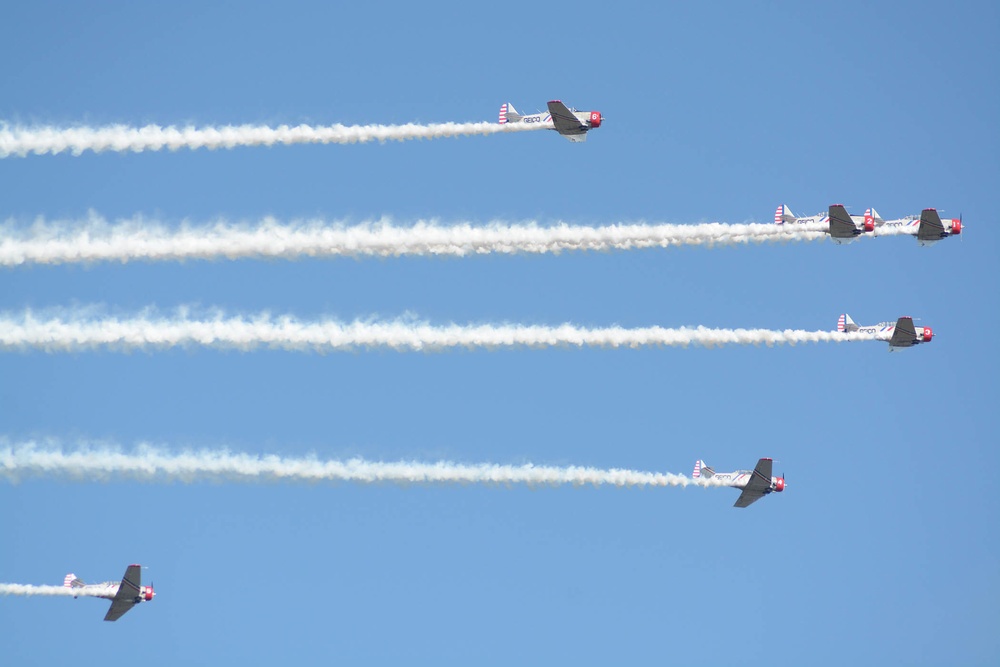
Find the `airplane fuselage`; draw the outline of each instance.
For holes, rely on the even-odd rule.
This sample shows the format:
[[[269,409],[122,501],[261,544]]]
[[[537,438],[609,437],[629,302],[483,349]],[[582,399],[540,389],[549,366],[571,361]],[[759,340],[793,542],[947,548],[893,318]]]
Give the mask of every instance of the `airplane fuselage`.
[[[777,224],[821,224],[827,227],[827,233],[830,233],[831,240],[838,244],[843,244],[852,242],[860,235],[864,232],[865,216],[859,216],[851,215],[850,217],[856,228],[855,234],[851,236],[837,236],[829,232],[830,219],[829,215],[821,214],[817,215],[797,218],[792,222],[780,222]]]
[[[122,585],[122,582],[104,582],[93,584],[87,584],[73,588],[74,591],[78,591],[83,595],[89,597],[97,597],[112,600],[117,596]],[[134,593],[134,602],[148,601],[152,599],[153,595],[153,587],[141,586],[138,589],[132,588],[131,592]]]
[[[869,326],[863,325],[857,325],[852,322],[846,332],[867,336],[875,340],[888,342],[890,351],[901,349],[923,343],[931,342],[934,333],[930,327],[914,326],[912,332],[903,329],[898,340],[894,340],[899,322],[895,322],[882,322],[876,325]],[[907,317],[906,321],[912,323]]]
[[[921,216],[908,216],[897,220],[879,221],[876,230],[876,236],[880,230],[891,230],[895,233],[902,233],[917,236],[919,246],[930,246],[942,239],[954,235],[962,234],[962,223],[960,219],[949,219],[942,222],[948,224],[933,228],[929,234],[921,235]],[[938,233],[934,234],[935,229]]]
[[[551,114],[547,113],[538,113],[524,116],[516,120],[509,120],[508,123],[514,123],[518,122],[528,124],[548,124],[547,130],[548,129],[554,130],[555,128],[552,122]]]
[[[753,471],[743,470],[739,470],[733,472],[713,473],[711,479],[720,485],[725,486],[742,489],[746,487],[753,475]],[[779,477],[772,476],[769,491],[777,490],[779,486]],[[783,480],[780,485],[783,486]]]
[[[146,586],[141,585],[141,564],[130,564],[126,570],[125,574],[120,582],[111,581],[88,585],[71,572],[65,576],[63,586],[68,589],[74,597],[84,596],[101,598],[111,600],[111,606],[105,616],[104,621],[115,621],[137,604],[154,599],[155,593],[152,585]]]
[[[90,597],[97,597],[107,599],[114,599],[120,588],[121,582],[103,582],[94,584],[87,584],[83,586],[79,586],[72,589],[74,592],[79,591],[82,595]]]
[[[556,129],[553,123],[551,113],[544,112],[540,113],[522,116],[518,119],[509,119],[505,122],[512,123],[541,124],[548,124],[547,129],[555,130]],[[589,127],[597,127],[593,123],[593,114],[596,112],[583,112],[572,110],[573,115],[582,123]]]
[[[586,136],[589,131],[602,125],[602,114],[597,111],[586,111],[582,112],[568,107],[559,100],[548,101],[548,111],[534,114],[522,115],[509,103],[502,103],[497,120],[501,124],[507,124],[518,123],[541,128],[555,130],[572,142],[582,142],[586,140]]]
[[[876,325],[870,326],[863,326],[859,325],[855,332],[861,334],[866,335],[878,340],[890,341],[895,330],[896,322],[883,322]]]
[[[737,488],[744,488],[747,484],[752,475],[752,471],[741,470],[727,473],[714,473],[710,479],[716,480],[721,485]]]
[[[884,221],[876,227],[876,231],[883,228],[888,229],[899,228],[905,229],[911,233],[916,234],[920,222],[920,218],[916,216],[911,216],[893,220]]]

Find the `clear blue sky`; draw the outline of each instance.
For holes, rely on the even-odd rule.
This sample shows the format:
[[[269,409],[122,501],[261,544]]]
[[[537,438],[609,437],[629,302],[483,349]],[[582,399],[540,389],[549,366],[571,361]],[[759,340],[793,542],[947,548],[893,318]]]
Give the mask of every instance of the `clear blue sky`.
[[[768,222],[779,202],[806,216],[837,202],[894,218],[932,206],[965,218],[965,236],[922,249],[910,238],[869,239],[847,246],[820,243],[550,256],[105,264],[0,270],[0,310],[99,303],[116,312],[187,304],[343,317],[413,313],[433,321],[833,328],[841,311],[863,324],[912,314],[938,334],[932,344],[890,355],[882,344],[706,349],[457,351],[440,353],[237,353],[198,349],[132,353],[0,353],[0,433],[10,438],[100,439],[334,457],[614,466],[688,473],[697,457],[726,470],[774,457],[790,488],[745,510],[732,509],[735,490],[462,487],[31,481],[0,483],[0,582],[59,584],[70,570],[88,581],[120,577],[127,563],[142,562],[159,595],[115,624],[101,622],[107,604],[91,600],[0,597],[0,656],[9,664],[73,664],[126,651],[145,664],[464,664],[658,662],[732,664],[737,654],[780,664],[996,664],[1000,657],[997,469],[998,281],[997,186],[1000,181],[999,9],[991,2],[687,3],[672,7],[601,2],[523,5],[312,3],[30,3],[2,9],[0,119],[21,124],[394,123],[493,120],[502,101],[532,113],[554,97],[607,118],[582,146],[548,132],[400,143],[0,159],[0,219],[157,216],[168,221],[299,217],[554,221]]]

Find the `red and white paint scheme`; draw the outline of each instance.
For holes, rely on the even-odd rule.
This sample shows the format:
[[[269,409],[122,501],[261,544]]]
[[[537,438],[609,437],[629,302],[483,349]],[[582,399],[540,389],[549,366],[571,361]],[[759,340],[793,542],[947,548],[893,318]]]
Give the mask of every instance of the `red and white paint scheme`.
[[[112,604],[103,620],[108,621],[115,621],[136,605],[145,601],[152,601],[155,596],[154,586],[141,586],[141,565],[133,564],[128,566],[124,576],[120,582],[111,581],[95,584],[87,584],[71,573],[64,578],[64,586],[73,589],[79,589],[80,593],[89,597],[98,597],[111,600]]]
[[[961,235],[963,226],[962,218],[942,220],[936,209],[928,208],[922,211],[920,216],[908,216],[903,218],[885,221],[876,217],[876,236],[879,231],[910,234],[916,236],[919,246],[930,246],[942,239],[954,235]]]
[[[844,313],[838,317],[837,331],[843,333],[866,335],[877,340],[883,340],[889,342],[889,352],[932,341],[933,335],[932,327],[914,326],[912,317],[906,316],[901,317],[895,322],[882,322],[873,326],[857,325],[848,314]]]
[[[696,461],[692,477],[696,479],[712,479],[716,484],[742,489],[742,492],[733,507],[744,508],[768,494],[775,492],[782,492],[786,487],[784,477],[776,477],[772,475],[773,460],[769,458],[761,458],[753,471],[741,470],[724,473],[717,473],[701,460]]]
[[[559,100],[548,101],[548,113],[543,113],[528,115],[522,115],[509,103],[503,103],[500,108],[498,122],[502,124],[514,123],[541,124],[549,129],[555,130],[572,142],[585,142],[588,130],[600,127],[602,123],[602,114],[598,111],[588,111],[582,112],[567,107]]]
[[[776,224],[810,224],[818,226],[828,233],[833,241],[840,244],[853,241],[861,234],[873,232],[877,225],[877,212],[872,208],[866,210],[864,216],[851,216],[843,205],[837,204],[829,206],[827,215],[819,214],[807,217],[796,217],[787,206],[782,204],[777,207],[774,220]]]

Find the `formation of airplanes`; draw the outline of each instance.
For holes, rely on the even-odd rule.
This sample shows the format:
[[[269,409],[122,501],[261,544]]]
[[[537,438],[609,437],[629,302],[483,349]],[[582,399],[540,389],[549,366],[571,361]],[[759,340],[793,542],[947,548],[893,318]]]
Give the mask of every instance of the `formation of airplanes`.
[[[733,507],[745,508],[771,492],[782,492],[786,487],[784,476],[772,476],[773,461],[769,458],[761,458],[753,471],[739,470],[733,472],[717,473],[701,460],[696,461],[692,475],[693,479],[710,478],[723,485],[741,489],[742,492]],[[901,317],[895,322],[883,322],[873,326],[858,325],[847,313],[839,315],[837,331],[847,333],[859,333],[867,335],[874,339],[888,342],[890,352],[929,342],[934,338],[931,327],[915,326],[912,317],[906,316]]]
[[[518,123],[532,124],[552,122],[553,127],[549,128],[555,130],[572,142],[585,142],[589,130],[600,127],[602,120],[602,114],[598,111],[579,111],[569,108],[559,100],[548,101],[548,113],[542,113],[527,115],[523,115],[516,111],[512,104],[506,102],[501,105],[499,113],[499,124]]]
[[[821,214],[805,217],[796,217],[785,204],[777,206],[774,220],[776,224],[825,223],[831,239],[838,243],[847,243],[866,233],[877,233],[881,229],[899,229],[916,237],[919,245],[928,246],[944,238],[962,233],[962,218],[947,220],[948,225],[941,219],[936,209],[930,208],[924,209],[919,216],[911,216],[888,221],[881,218],[874,208],[867,208],[863,216],[851,216],[841,204],[830,205],[826,215]]]
[[[66,575],[63,585],[68,588],[77,590],[82,594],[93,597],[98,597],[111,600],[111,605],[103,620],[108,621],[115,621],[138,604],[145,601],[152,601],[155,596],[154,586],[141,586],[141,565],[133,564],[128,566],[124,575],[120,582],[111,581],[95,584],[87,584],[78,578],[72,573]]]
[[[826,231],[836,243],[847,243],[864,234],[875,233],[880,229],[901,229],[917,238],[919,245],[926,246],[963,231],[961,218],[942,221],[935,208],[924,209],[920,215],[891,220],[883,220],[874,208],[865,209],[864,215],[850,215],[842,204],[830,205],[826,214],[797,218],[785,204],[776,208],[774,223],[779,224],[821,223],[826,225]],[[66,575],[63,585],[86,595],[112,600],[104,621],[115,621],[139,603],[152,601],[155,596],[154,586],[141,586],[141,565],[133,564],[128,566],[120,582],[112,581],[88,585],[71,573]],[[692,475],[694,479],[712,479],[717,483],[742,490],[733,507],[744,508],[771,493],[785,491],[785,478],[772,475],[773,462],[772,458],[760,458],[754,469],[719,473],[700,460],[696,461]],[[509,103],[501,104],[498,123],[552,123],[552,128],[572,142],[584,142],[589,131],[601,126],[603,118],[600,111],[579,111],[569,108],[559,100],[548,101],[548,113],[522,115]],[[934,336],[931,327],[915,326],[911,317],[901,317],[895,322],[883,322],[873,326],[857,325],[847,313],[839,315],[837,328],[838,332],[866,334],[877,340],[888,341],[890,351],[930,342]]]

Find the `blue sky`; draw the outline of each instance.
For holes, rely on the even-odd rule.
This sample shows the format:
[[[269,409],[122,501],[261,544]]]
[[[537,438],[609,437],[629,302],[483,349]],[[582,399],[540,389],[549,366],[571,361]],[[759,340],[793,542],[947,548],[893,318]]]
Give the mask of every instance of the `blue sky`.
[[[155,216],[168,222],[299,217],[525,221],[769,222],[779,202],[806,216],[837,202],[896,218],[932,206],[965,218],[965,237],[922,249],[910,238],[868,239],[845,247],[826,242],[540,256],[102,264],[0,269],[0,311],[101,303],[116,313],[184,305],[343,318],[415,314],[435,322],[506,322],[828,329],[845,310],[863,324],[910,314],[936,330],[932,344],[890,355],[882,344],[692,349],[303,353],[209,351],[0,353],[0,433],[8,438],[94,439],[296,455],[621,467],[688,473],[697,457],[725,471],[774,457],[790,488],[745,510],[732,510],[733,490],[197,483],[71,482],[49,478],[0,483],[0,582],[59,584],[70,570],[88,581],[117,578],[132,561],[146,566],[159,596],[113,625],[102,623],[103,601],[0,597],[1,653],[15,664],[62,664],[125,646],[147,663],[460,663],[662,661],[732,664],[731,651],[759,651],[769,661],[818,664],[995,664],[1000,656],[997,518],[997,276],[996,187],[1000,179],[998,9],[994,3],[687,4],[650,8],[628,3],[537,6],[288,3],[72,4],[36,2],[2,9],[7,36],[0,44],[0,120],[23,124],[397,123],[493,120],[502,101],[532,113],[554,97],[607,118],[583,146],[543,133],[350,146],[301,145],[213,151],[35,156],[0,160],[0,219]]]

